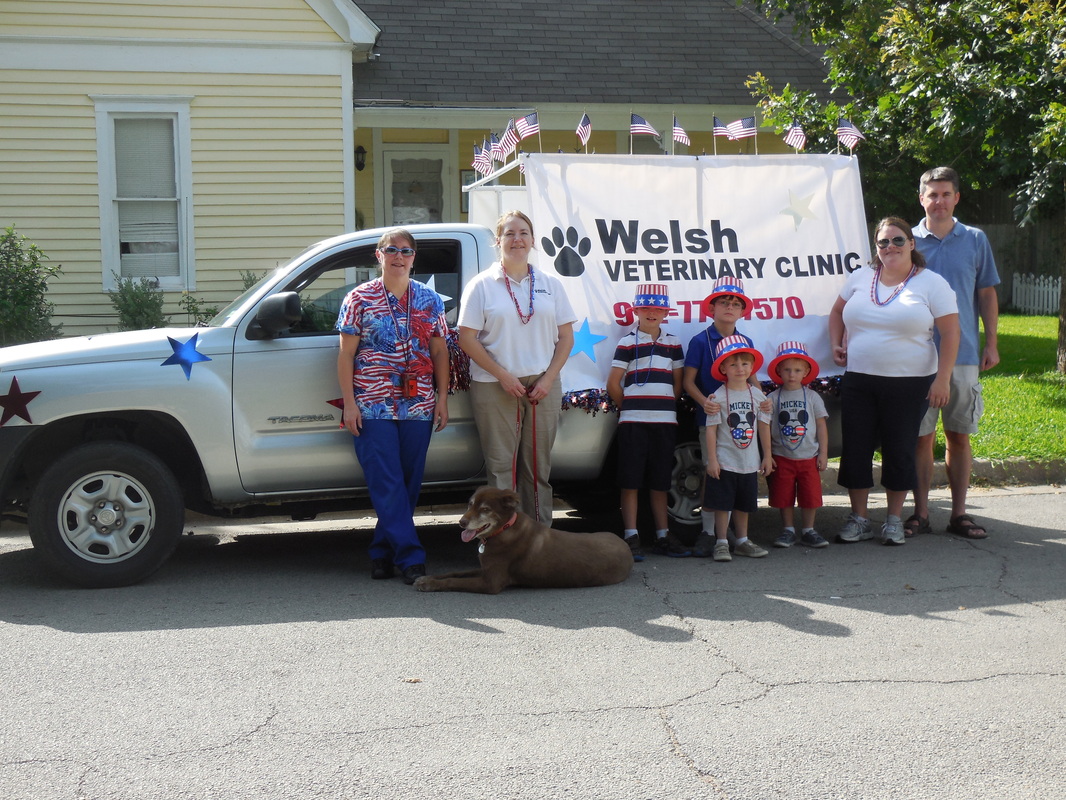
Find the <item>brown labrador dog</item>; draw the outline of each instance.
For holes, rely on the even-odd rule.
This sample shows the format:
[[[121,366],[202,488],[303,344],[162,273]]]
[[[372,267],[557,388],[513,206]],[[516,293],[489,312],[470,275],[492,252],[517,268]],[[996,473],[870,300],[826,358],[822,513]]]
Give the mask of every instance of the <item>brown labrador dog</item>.
[[[580,533],[559,531],[537,522],[519,510],[519,497],[516,492],[486,487],[478,488],[470,500],[467,511],[460,521],[463,542],[479,539],[480,569],[417,578],[414,587],[420,591],[462,591],[495,594],[512,585],[528,587],[561,588],[600,586],[624,582],[631,570],[634,561],[629,546],[618,536],[610,532]]]

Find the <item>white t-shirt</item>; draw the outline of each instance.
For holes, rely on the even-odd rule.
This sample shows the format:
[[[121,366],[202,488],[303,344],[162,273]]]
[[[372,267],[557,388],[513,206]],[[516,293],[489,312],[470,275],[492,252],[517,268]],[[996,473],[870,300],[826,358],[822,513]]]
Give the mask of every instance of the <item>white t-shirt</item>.
[[[524,325],[518,314],[528,315],[530,306],[530,279],[528,275],[520,282],[511,281],[509,291],[502,265],[495,261],[490,267],[477,275],[464,290],[457,325],[478,331],[478,339],[496,361],[516,377],[536,376],[545,371],[551,362],[558,339],[558,326],[576,321],[576,316],[567,298],[561,282],[554,276],[533,268],[533,316]],[[471,379],[480,382],[491,382],[497,379],[475,363],[470,362]]]
[[[908,281],[904,289],[890,302],[879,306],[871,299],[871,290],[876,274],[873,268],[863,268],[850,275],[839,295],[846,301],[843,311],[843,319],[847,334],[847,371],[889,377],[916,377],[934,374],[937,370],[937,352],[933,341],[934,319],[958,312],[955,294],[945,279],[927,269],[921,270]],[[876,288],[880,302],[888,300],[895,288],[880,285]]]

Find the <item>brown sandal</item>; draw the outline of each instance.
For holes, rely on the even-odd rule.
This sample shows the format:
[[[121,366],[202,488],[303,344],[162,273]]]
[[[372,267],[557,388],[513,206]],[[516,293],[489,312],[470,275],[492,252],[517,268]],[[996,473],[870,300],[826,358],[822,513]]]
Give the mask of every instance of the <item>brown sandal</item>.
[[[916,514],[912,514],[903,524],[905,538],[911,538],[919,534],[931,534],[932,529],[928,518],[923,518]]]
[[[988,535],[985,528],[976,523],[974,519],[968,514],[963,514],[952,519],[947,527],[948,532],[966,539],[979,540],[987,538]]]

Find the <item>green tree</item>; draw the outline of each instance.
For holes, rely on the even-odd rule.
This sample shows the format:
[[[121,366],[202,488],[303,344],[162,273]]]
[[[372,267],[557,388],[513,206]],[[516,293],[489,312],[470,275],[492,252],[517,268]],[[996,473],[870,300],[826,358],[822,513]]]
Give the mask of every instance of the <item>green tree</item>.
[[[143,277],[136,280],[130,277],[121,277],[113,273],[116,281],[116,289],[108,291],[109,299],[119,315],[119,331],[127,331],[166,327],[171,320],[162,312],[166,297],[153,281]]]
[[[61,325],[53,325],[51,319],[55,305],[46,300],[47,281],[60,272],[60,265],[44,265],[48,257],[33,243],[28,243],[25,237],[16,233],[14,226],[8,226],[0,238],[0,346],[54,339],[61,334]]]
[[[769,18],[779,20],[787,15],[823,49],[829,69],[830,101],[811,93],[770,86],[761,75],[748,81],[769,122],[783,128],[794,116],[815,129],[814,148],[836,146],[828,132],[838,113],[856,123],[868,137],[862,146],[866,195],[874,211],[880,203],[905,209],[914,203],[917,175],[933,164],[954,165],[970,189],[997,188],[1011,192],[1019,225],[1043,219],[1060,232],[1066,224],[1066,0],[752,0]],[[1066,291],[1060,305],[1058,370],[1066,372]]]

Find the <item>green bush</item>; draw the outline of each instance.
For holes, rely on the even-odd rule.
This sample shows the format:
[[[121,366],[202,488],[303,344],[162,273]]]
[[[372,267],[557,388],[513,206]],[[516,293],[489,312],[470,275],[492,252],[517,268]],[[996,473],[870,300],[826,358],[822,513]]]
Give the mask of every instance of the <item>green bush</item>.
[[[116,290],[108,290],[108,295],[119,316],[119,331],[127,331],[166,327],[170,321],[163,313],[165,296],[152,281],[143,277],[136,280],[130,277],[121,278],[113,272],[116,282]]]
[[[207,324],[220,310],[218,306],[211,305],[207,305],[206,301],[196,297],[187,292],[183,292],[182,297],[179,301],[179,307],[186,312],[192,325],[199,327]]]
[[[14,226],[8,226],[0,239],[0,346],[54,339],[61,334],[61,325],[53,325],[51,319],[55,304],[46,301],[47,281],[61,271],[60,265],[47,266],[42,263],[48,258],[34,243],[27,243],[24,236],[16,234]]]

